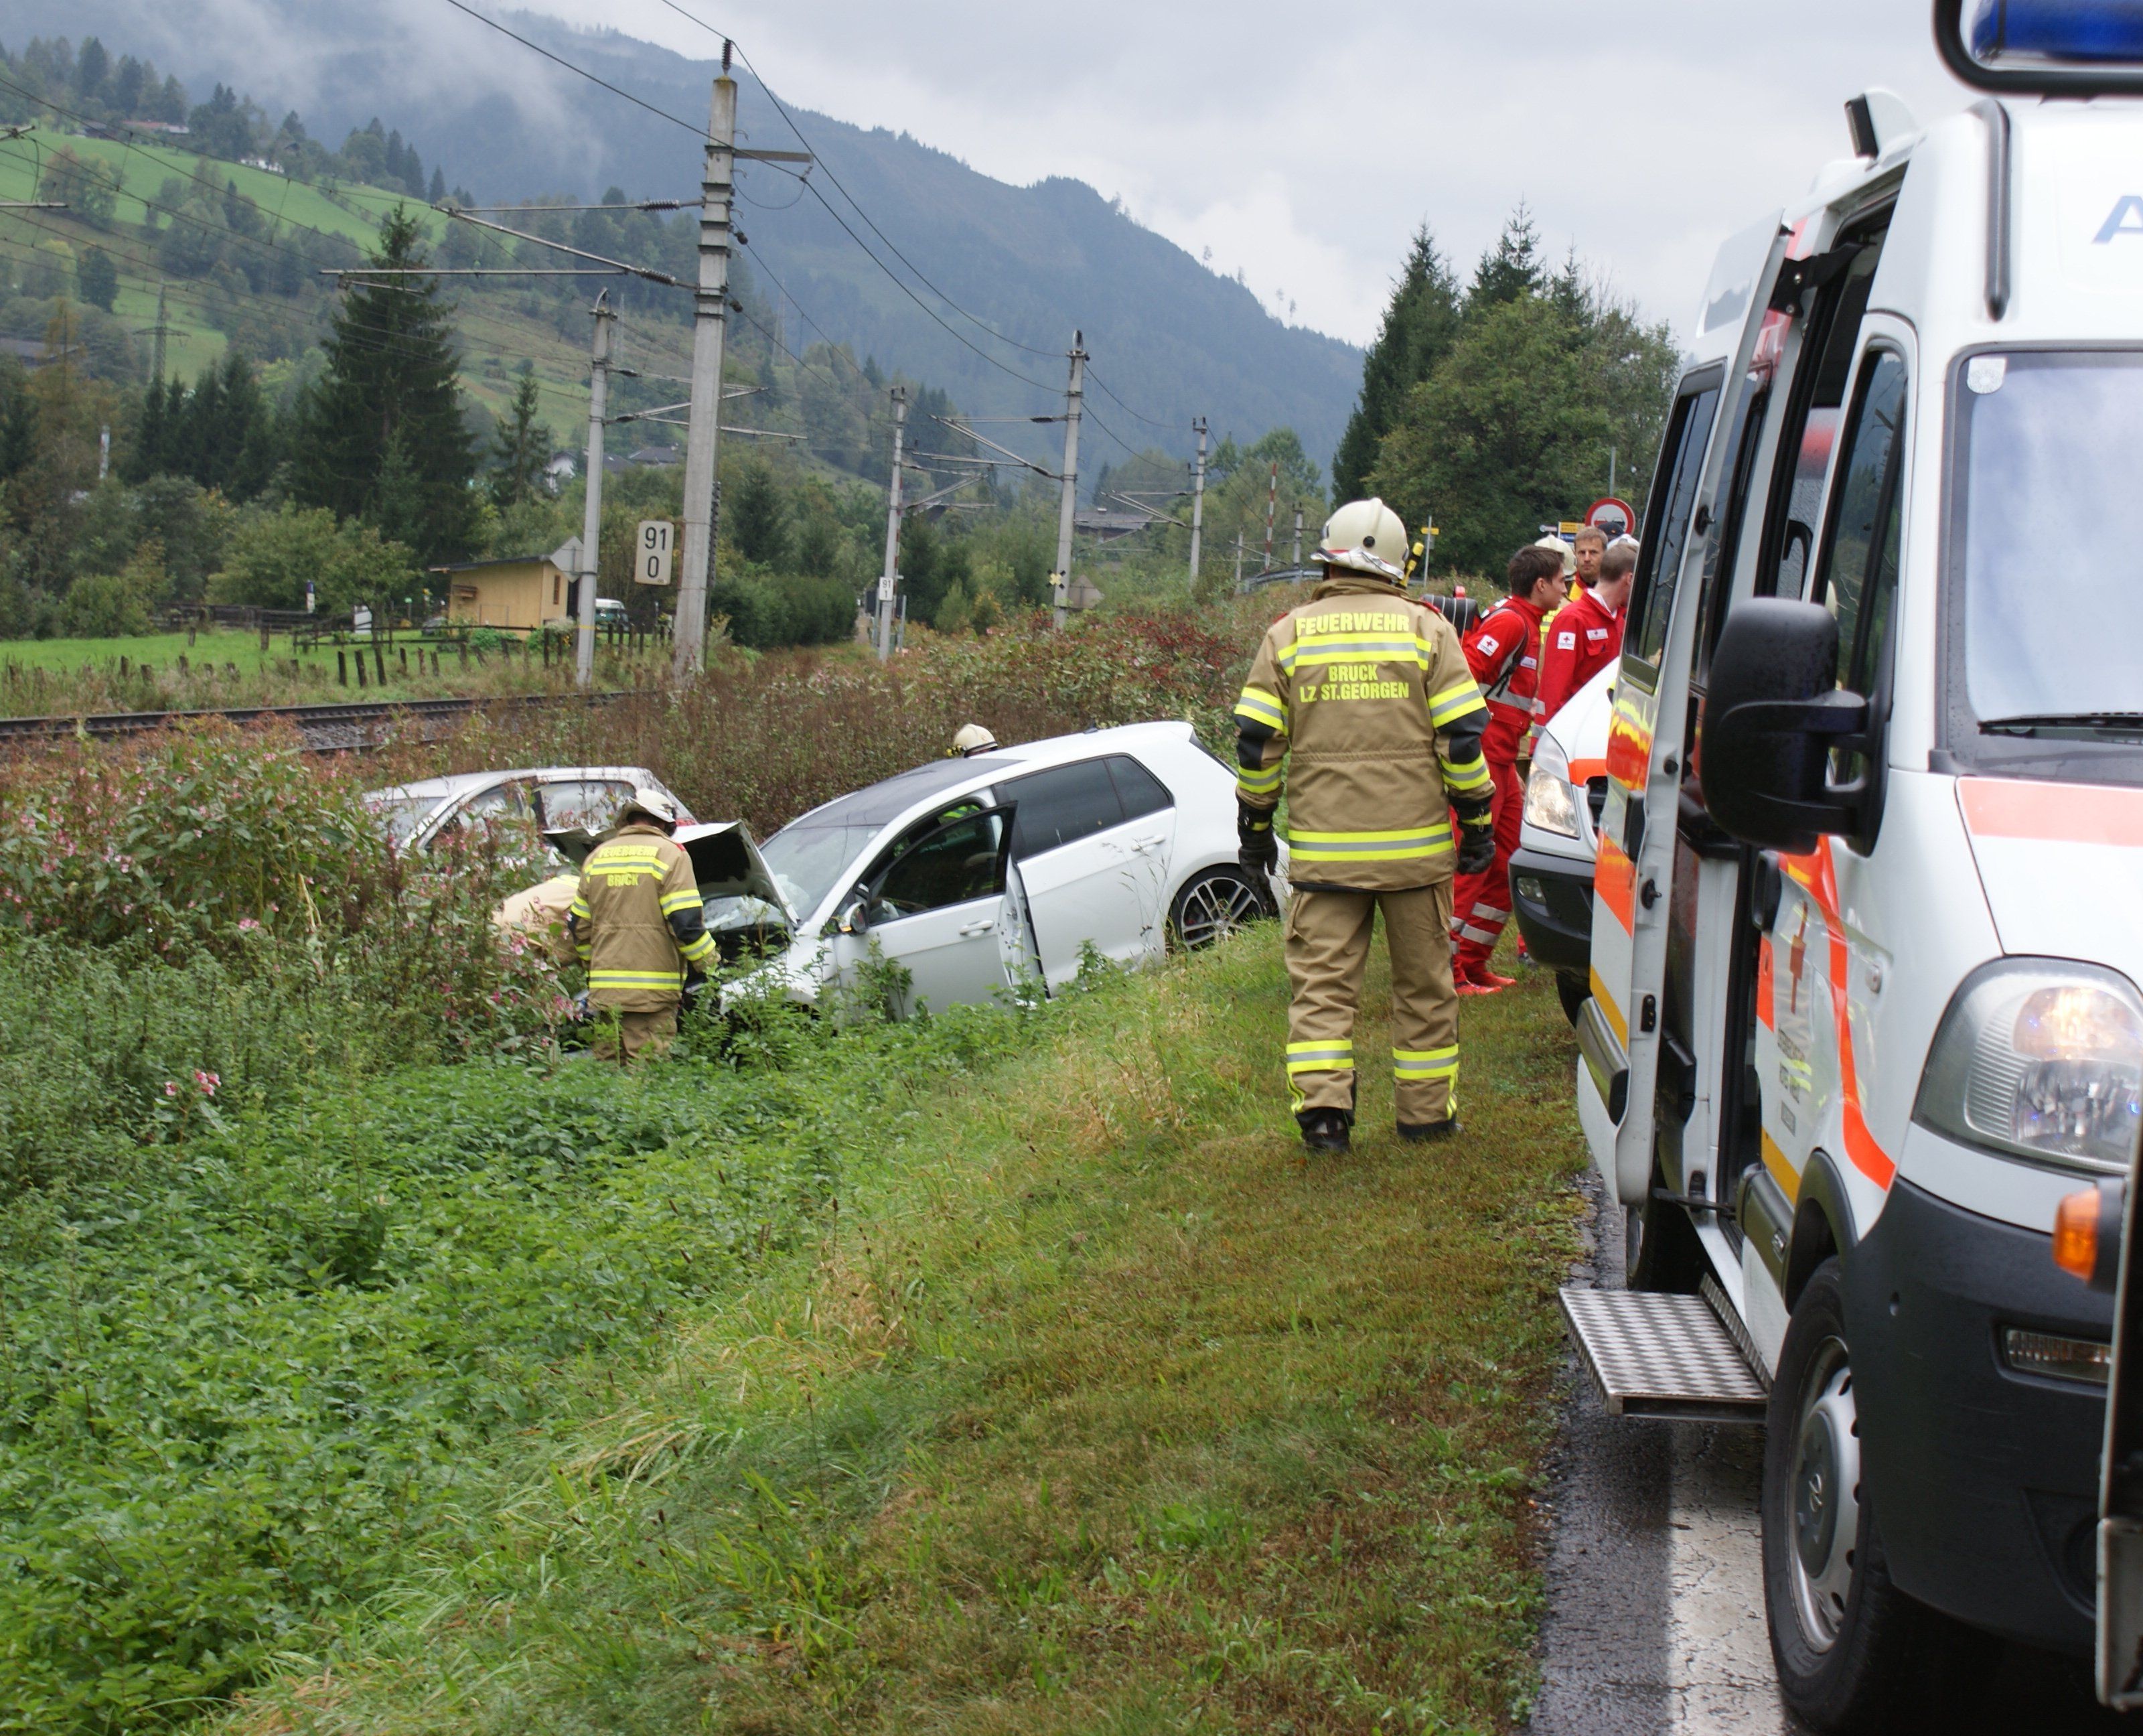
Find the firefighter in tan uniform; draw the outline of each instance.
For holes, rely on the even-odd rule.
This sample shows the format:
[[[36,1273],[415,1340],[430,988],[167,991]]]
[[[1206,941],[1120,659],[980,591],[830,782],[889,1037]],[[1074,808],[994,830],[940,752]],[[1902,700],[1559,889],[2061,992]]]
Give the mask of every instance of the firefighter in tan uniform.
[[[621,808],[616,828],[582,863],[579,891],[571,907],[567,927],[578,957],[586,966],[590,1006],[619,1020],[616,1034],[597,1038],[596,1053],[626,1062],[666,1050],[677,1031],[676,1016],[688,975],[703,972],[716,951],[713,939],[705,932],[702,902],[689,855],[671,838],[678,818],[675,804],[661,792],[642,789]]]
[[[1454,868],[1477,873],[1493,854],[1492,782],[1480,746],[1487,712],[1455,632],[1434,611],[1403,594],[1406,533],[1401,519],[1378,499],[1343,506],[1327,523],[1314,559],[1326,571],[1309,600],[1266,632],[1234,714],[1239,725],[1239,829],[1244,866],[1269,872],[1278,858],[1274,814],[1284,788],[1291,888],[1284,949],[1292,991],[1285,1069],[1304,1145],[1315,1152],[1347,1150],[1355,1107],[1354,1026],[1376,913],[1383,910],[1392,967],[1392,1031],[1398,1132],[1408,1140],[1433,1140],[1457,1131],[1458,1021],[1448,934]]]

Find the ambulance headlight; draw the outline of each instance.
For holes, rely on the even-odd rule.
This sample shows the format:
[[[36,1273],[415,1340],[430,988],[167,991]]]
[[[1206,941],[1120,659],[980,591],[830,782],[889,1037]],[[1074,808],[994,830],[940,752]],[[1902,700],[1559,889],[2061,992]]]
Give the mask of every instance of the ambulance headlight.
[[[2099,967],[2058,961],[2012,959],[1996,962],[1975,972],[1955,995],[1935,1037],[1914,1113],[1920,1123],[1961,1142],[2066,1169],[2096,1173],[2126,1173],[2143,1121],[2143,999],[2124,977]]]
[[[1545,734],[1537,741],[1525,794],[1524,820],[1542,830],[1575,838],[1580,836],[1574,791],[1569,781],[1567,760],[1562,749]]]

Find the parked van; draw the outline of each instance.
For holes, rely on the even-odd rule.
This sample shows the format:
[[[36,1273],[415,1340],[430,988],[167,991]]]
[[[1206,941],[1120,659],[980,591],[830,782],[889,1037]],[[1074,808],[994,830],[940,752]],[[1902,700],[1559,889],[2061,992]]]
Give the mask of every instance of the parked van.
[[[2091,1649],[2111,1300],[2055,1269],[2048,1250],[2058,1202],[2084,1182],[2126,1173],[2143,1107],[2143,596],[2106,530],[2129,517],[2143,433],[2143,18],[2131,4],[1948,0],[1936,28],[1952,67],[1994,95],[1924,131],[1884,91],[1847,105],[1855,155],[1723,246],[1700,304],[1648,502],[1623,659],[1613,679],[1576,1096],[1592,1157],[1626,1214],[1629,1293],[1565,1292],[1573,1335],[1613,1412],[1745,1420],[1767,1428],[1760,1516],[1769,1622],[1784,1701],[1817,1730],[1859,1729],[1987,1664],[1986,1633],[2081,1654]]]

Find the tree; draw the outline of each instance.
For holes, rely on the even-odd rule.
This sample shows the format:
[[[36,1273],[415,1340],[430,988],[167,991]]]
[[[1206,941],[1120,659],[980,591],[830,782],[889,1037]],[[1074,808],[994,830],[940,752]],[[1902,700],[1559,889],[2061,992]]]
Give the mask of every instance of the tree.
[[[338,526],[334,513],[324,508],[303,509],[287,504],[275,512],[250,509],[234,528],[222,566],[210,581],[208,595],[215,601],[286,609],[304,608],[306,579],[313,579],[319,610],[335,614],[359,604],[384,605],[405,593],[415,574],[410,550],[382,537],[373,526],[351,522]]]
[[[84,40],[77,57],[76,68],[76,87],[79,94],[86,97],[95,97],[101,88],[110,67],[109,56],[97,37],[92,36]]]
[[[112,312],[118,286],[117,272],[108,255],[97,246],[86,246],[77,260],[77,289],[82,301],[106,313]]]
[[[418,275],[355,281],[324,342],[326,369],[302,397],[293,453],[293,487],[300,503],[329,507],[339,517],[374,516],[383,507],[382,483],[390,448],[398,451],[404,471],[392,480],[408,497],[389,503],[406,524],[418,552],[427,562],[463,558],[473,549],[478,506],[470,487],[478,464],[457,390],[458,355],[437,277]],[[416,219],[398,205],[384,220],[371,263],[384,270],[420,270],[426,263]]]
[[[755,457],[744,463],[726,512],[729,537],[744,559],[762,566],[776,567],[784,564],[789,549],[789,507],[779,485],[764,461]]]
[[[1364,479],[1376,463],[1379,443],[1396,420],[1408,392],[1430,374],[1456,339],[1461,321],[1461,298],[1458,284],[1426,224],[1416,231],[1407,262],[1378,336],[1364,358],[1363,382],[1356,405],[1333,460],[1333,498],[1335,502],[1360,498],[1364,492]]]
[[[1539,260],[1537,228],[1522,200],[1510,217],[1495,246],[1482,255],[1467,301],[1469,313],[1542,293],[1547,286],[1546,273]]]
[[[554,437],[549,427],[537,419],[539,389],[532,366],[524,364],[507,416],[499,423],[494,436],[490,489],[494,502],[502,508],[526,501],[542,491],[545,468],[554,448]]]
[[[1610,437],[1610,423],[1583,338],[1552,301],[1531,294],[1470,314],[1466,329],[1436,373],[1411,393],[1399,422],[1386,437],[1368,484],[1415,525],[1432,507],[1444,532],[1437,550],[1438,565],[1497,575],[1516,547],[1535,539],[1539,524],[1562,517],[1600,479],[1596,473]]]
[[[120,186],[120,176],[106,164],[84,157],[70,146],[63,146],[55,151],[40,181],[41,197],[67,205],[69,216],[99,229],[108,229],[112,223]]]

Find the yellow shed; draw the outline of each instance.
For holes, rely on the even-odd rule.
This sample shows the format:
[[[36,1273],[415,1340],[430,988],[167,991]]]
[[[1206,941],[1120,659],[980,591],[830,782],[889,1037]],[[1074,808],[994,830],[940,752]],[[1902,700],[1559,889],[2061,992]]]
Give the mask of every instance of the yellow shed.
[[[432,569],[444,578],[448,587],[447,615],[449,623],[516,632],[536,631],[548,623],[568,621],[573,616],[579,546],[576,538],[550,554],[455,564]]]

